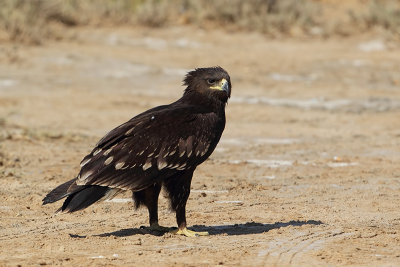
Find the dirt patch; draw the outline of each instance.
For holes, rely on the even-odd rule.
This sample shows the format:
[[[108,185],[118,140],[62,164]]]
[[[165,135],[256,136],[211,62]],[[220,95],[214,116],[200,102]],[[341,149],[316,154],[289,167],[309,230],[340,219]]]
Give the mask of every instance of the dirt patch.
[[[144,264],[209,266],[214,265],[246,266],[263,265],[332,265],[395,266],[400,264],[400,221],[398,209],[400,205],[400,176],[398,164],[400,157],[400,73],[400,51],[396,45],[376,36],[363,36],[348,39],[312,40],[270,40],[258,34],[228,34],[217,31],[203,31],[192,28],[173,27],[149,32],[145,29],[79,29],[76,33],[77,42],[57,42],[35,47],[4,45],[6,50],[12,50],[19,56],[16,62],[2,58],[0,65],[0,172],[3,185],[0,189],[0,265],[87,265],[128,266]],[[99,203],[81,212],[65,215],[53,215],[60,204],[41,206],[41,200],[50,189],[77,174],[80,160],[107,131],[148,108],[173,101],[182,95],[181,80],[186,71],[195,67],[221,65],[230,72],[233,85],[232,98],[227,108],[227,125],[222,140],[211,158],[196,171],[187,208],[189,224],[195,229],[210,231],[209,237],[187,238],[168,234],[161,236],[147,234],[139,226],[147,224],[147,210],[133,210],[128,194],[119,196],[116,201]],[[167,226],[175,226],[174,214],[170,213],[165,198],[160,198],[160,222]]]

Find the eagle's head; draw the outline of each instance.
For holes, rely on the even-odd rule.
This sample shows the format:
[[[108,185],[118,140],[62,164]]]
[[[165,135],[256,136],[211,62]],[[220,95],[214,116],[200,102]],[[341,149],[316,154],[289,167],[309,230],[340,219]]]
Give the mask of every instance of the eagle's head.
[[[187,86],[185,92],[187,93],[194,92],[209,96],[218,99],[223,102],[226,103],[231,94],[232,87],[229,74],[221,67],[217,66],[218,67],[200,68],[196,68],[195,70],[188,72],[184,79],[183,84]]]

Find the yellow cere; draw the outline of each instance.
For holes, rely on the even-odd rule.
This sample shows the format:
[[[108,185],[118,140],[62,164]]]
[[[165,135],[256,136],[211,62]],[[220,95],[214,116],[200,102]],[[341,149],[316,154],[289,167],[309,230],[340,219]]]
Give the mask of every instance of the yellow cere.
[[[221,90],[222,90],[223,85],[227,83],[227,81],[225,78],[221,80],[218,85],[214,86],[211,86],[210,89]]]

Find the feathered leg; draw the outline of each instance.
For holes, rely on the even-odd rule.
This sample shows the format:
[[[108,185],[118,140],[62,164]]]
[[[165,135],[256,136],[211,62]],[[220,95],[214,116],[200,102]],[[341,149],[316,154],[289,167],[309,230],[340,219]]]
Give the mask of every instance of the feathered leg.
[[[154,184],[147,188],[137,192],[133,192],[133,198],[135,203],[135,207],[138,208],[142,205],[146,206],[148,210],[149,214],[149,222],[150,226],[149,230],[163,231],[164,232],[169,231],[169,228],[160,226],[158,223],[158,199],[161,188],[161,184]]]
[[[166,187],[170,200],[172,210],[176,211],[176,218],[178,226],[178,230],[173,230],[172,233],[177,234],[184,235],[189,237],[203,235],[208,235],[208,232],[198,232],[192,231],[187,229],[186,214],[186,205],[188,198],[190,194],[190,187],[194,169],[193,170],[183,171],[169,178],[164,181],[164,186]]]

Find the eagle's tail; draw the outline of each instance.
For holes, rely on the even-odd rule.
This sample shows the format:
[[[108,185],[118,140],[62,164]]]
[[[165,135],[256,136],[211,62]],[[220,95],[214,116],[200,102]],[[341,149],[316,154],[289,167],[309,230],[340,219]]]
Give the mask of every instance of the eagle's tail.
[[[49,203],[53,203],[69,195],[67,191],[70,186],[75,182],[76,178],[75,178],[62,184],[57,187],[47,194],[45,198],[42,200],[43,202],[42,204],[44,205]]]
[[[43,205],[55,202],[63,198],[67,197],[62,206],[62,207],[57,210],[57,212],[74,212],[86,208],[99,200],[103,198],[111,198],[117,193],[115,189],[107,187],[95,185],[73,186],[75,188],[69,192],[67,191],[75,181],[77,179],[73,179],[60,185],[47,194],[43,201]]]
[[[61,208],[58,209],[57,212],[74,212],[86,208],[106,196],[108,192],[112,190],[112,188],[102,186],[92,185],[89,186],[83,186],[82,185],[83,189],[77,192],[71,193],[64,202]]]

